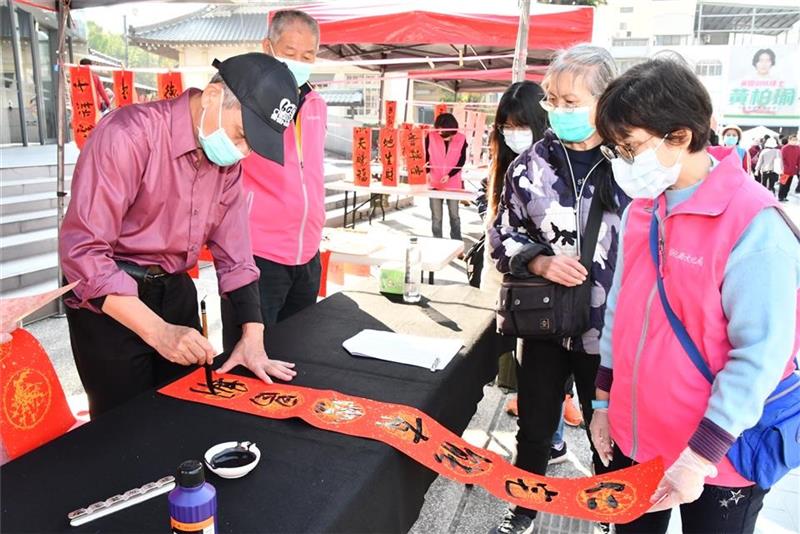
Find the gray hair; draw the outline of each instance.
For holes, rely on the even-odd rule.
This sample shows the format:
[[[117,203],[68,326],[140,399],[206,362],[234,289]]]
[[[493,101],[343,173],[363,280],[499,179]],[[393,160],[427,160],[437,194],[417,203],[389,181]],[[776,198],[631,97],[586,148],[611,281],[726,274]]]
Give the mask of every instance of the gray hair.
[[[273,43],[277,43],[286,28],[296,23],[300,23],[306,25],[313,35],[318,47],[320,39],[319,23],[312,17],[303,11],[295,10],[280,10],[275,13],[269,23],[267,38]]]
[[[599,97],[618,74],[617,66],[613,57],[606,48],[583,43],[557,53],[550,63],[545,76],[544,84],[563,73],[571,73],[575,77],[580,76],[584,78],[586,85],[594,96]]]
[[[212,78],[209,83],[213,83],[220,84],[223,90],[223,107],[228,108],[241,107],[238,99],[231,89],[227,85],[220,74],[216,73]]]

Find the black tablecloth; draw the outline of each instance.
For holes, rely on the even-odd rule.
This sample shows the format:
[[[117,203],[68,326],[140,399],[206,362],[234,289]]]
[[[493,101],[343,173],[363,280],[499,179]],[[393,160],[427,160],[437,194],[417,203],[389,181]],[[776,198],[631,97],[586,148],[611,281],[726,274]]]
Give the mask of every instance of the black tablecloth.
[[[169,532],[169,520],[166,495],[74,529],[69,526],[66,513],[172,473],[182,460],[201,457],[207,448],[220,441],[255,440],[263,454],[257,469],[241,480],[223,480],[208,472],[207,478],[218,491],[218,526],[220,532],[406,532],[416,520],[434,473],[383,443],[315,429],[300,420],[271,420],[161,396],[153,390],[1,468],[2,532]],[[494,333],[493,298],[466,286],[427,286],[422,305],[413,306],[390,302],[383,296],[367,292],[338,293],[271,329],[267,337],[271,357],[297,362],[296,384],[413,406],[423,410],[459,435],[466,428],[482,395],[482,387],[495,376],[500,339]],[[351,357],[340,344],[364,328],[462,338],[466,346],[444,371],[433,373],[425,369],[371,359]]]

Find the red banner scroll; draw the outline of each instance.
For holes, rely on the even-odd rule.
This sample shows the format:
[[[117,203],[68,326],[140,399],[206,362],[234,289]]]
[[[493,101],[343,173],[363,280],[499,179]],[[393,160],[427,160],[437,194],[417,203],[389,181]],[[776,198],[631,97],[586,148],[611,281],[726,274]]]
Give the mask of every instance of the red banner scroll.
[[[408,156],[408,136],[413,126],[414,125],[410,123],[405,122],[400,125],[398,132],[399,136],[399,140],[400,152],[401,156],[405,161]]]
[[[395,128],[396,122],[396,114],[397,102],[395,101],[387,100],[385,103],[385,125],[390,128]]]
[[[160,73],[157,75],[158,95],[159,99],[168,100],[178,97],[183,91],[182,82],[182,76],[180,72],[168,72],[166,73]]]
[[[423,128],[413,128],[409,133],[407,137],[407,154],[406,163],[407,161],[408,183],[411,185],[428,185],[425,167],[424,132]]]
[[[98,108],[95,89],[91,71],[87,65],[79,67],[70,67],[70,80],[72,111],[71,120],[74,140],[78,148],[82,149],[98,120]]]
[[[159,390],[163,395],[273,419],[300,418],[317,428],[380,441],[395,448],[438,474],[462,483],[479,485],[497,497],[513,504],[550,513],[599,522],[626,523],[638,518],[652,506],[649,500],[663,475],[663,466],[660,459],[599,476],[574,479],[552,478],[532,474],[510,465],[505,459],[493,452],[470,445],[421,411],[411,407],[346,395],[333,391],[278,384],[268,385],[258,380],[229,374],[217,376],[214,381],[216,394],[211,394],[206,386],[202,368]]]
[[[123,107],[123,106],[135,103],[134,74],[132,71],[120,70],[115,70],[113,73],[113,78],[115,101],[117,107]]]
[[[387,128],[381,128],[379,138],[380,160],[383,168],[382,175],[382,184],[386,186],[398,186],[398,136],[397,129],[385,127]]]
[[[353,132],[352,160],[354,177],[354,184],[358,186],[369,187],[371,179],[371,170],[370,166],[371,158],[371,128],[354,127]]]

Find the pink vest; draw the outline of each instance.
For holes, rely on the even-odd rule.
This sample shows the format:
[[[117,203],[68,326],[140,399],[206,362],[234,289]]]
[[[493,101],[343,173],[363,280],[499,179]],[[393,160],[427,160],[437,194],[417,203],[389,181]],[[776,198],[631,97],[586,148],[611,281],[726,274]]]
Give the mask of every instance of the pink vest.
[[[459,190],[463,189],[462,177],[460,171],[449,179],[446,183],[442,184],[440,180],[450,172],[458,164],[462,149],[466,142],[466,137],[462,134],[457,132],[450,141],[446,150],[444,140],[438,132],[431,132],[428,137],[429,141],[428,147],[430,168],[429,181],[429,185],[430,189],[441,190]]]
[[[635,200],[630,206],[624,235],[622,280],[613,327],[613,378],[609,416],[612,437],[625,455],[641,462],[660,456],[669,467],[685,447],[704,416],[711,393],[711,386],[695,367],[683,349],[669,324],[660,301],[656,284],[655,268],[648,249],[653,200]],[[727,335],[727,322],[721,302],[721,288],[729,255],[752,219],[764,208],[779,206],[774,198],[742,170],[738,156],[732,152],[708,176],[689,200],[682,203],[665,219],[665,197],[658,200],[664,238],[662,265],[665,288],[671,305],[715,375],[726,365],[732,348]],[[726,456],[718,465],[719,476],[706,482],[720,486],[740,487],[752,484],[737,473]],[[786,377],[793,369],[790,357],[786,370]],[[797,327],[794,354],[800,345]]]
[[[252,152],[242,163],[243,173],[243,186],[250,205],[250,229],[253,254],[284,265],[300,265],[309,262],[319,249],[325,219],[324,158],[324,147],[327,125],[327,110],[325,102],[317,92],[310,91],[295,120],[300,122],[302,165],[300,160],[296,138],[297,125],[294,121],[284,132],[284,163],[283,167]]]

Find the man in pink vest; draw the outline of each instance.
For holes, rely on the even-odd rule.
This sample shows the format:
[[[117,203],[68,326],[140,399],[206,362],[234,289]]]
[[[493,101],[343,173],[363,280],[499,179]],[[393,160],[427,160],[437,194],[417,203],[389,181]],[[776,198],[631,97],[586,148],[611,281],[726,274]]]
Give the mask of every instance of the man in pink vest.
[[[298,109],[293,122],[284,132],[283,162],[273,162],[254,153],[243,161],[243,185],[249,204],[251,241],[256,264],[260,271],[259,284],[262,316],[266,327],[279,322],[315,303],[319,289],[321,270],[319,247],[325,219],[324,198],[324,147],[327,125],[327,109],[324,100],[307,82],[319,47],[319,26],[315,19],[303,12],[294,10],[282,10],[274,13],[269,23],[268,37],[263,41],[263,51],[286,64],[296,79],[300,92]],[[237,329],[224,319],[224,348],[233,347],[239,335]]]

